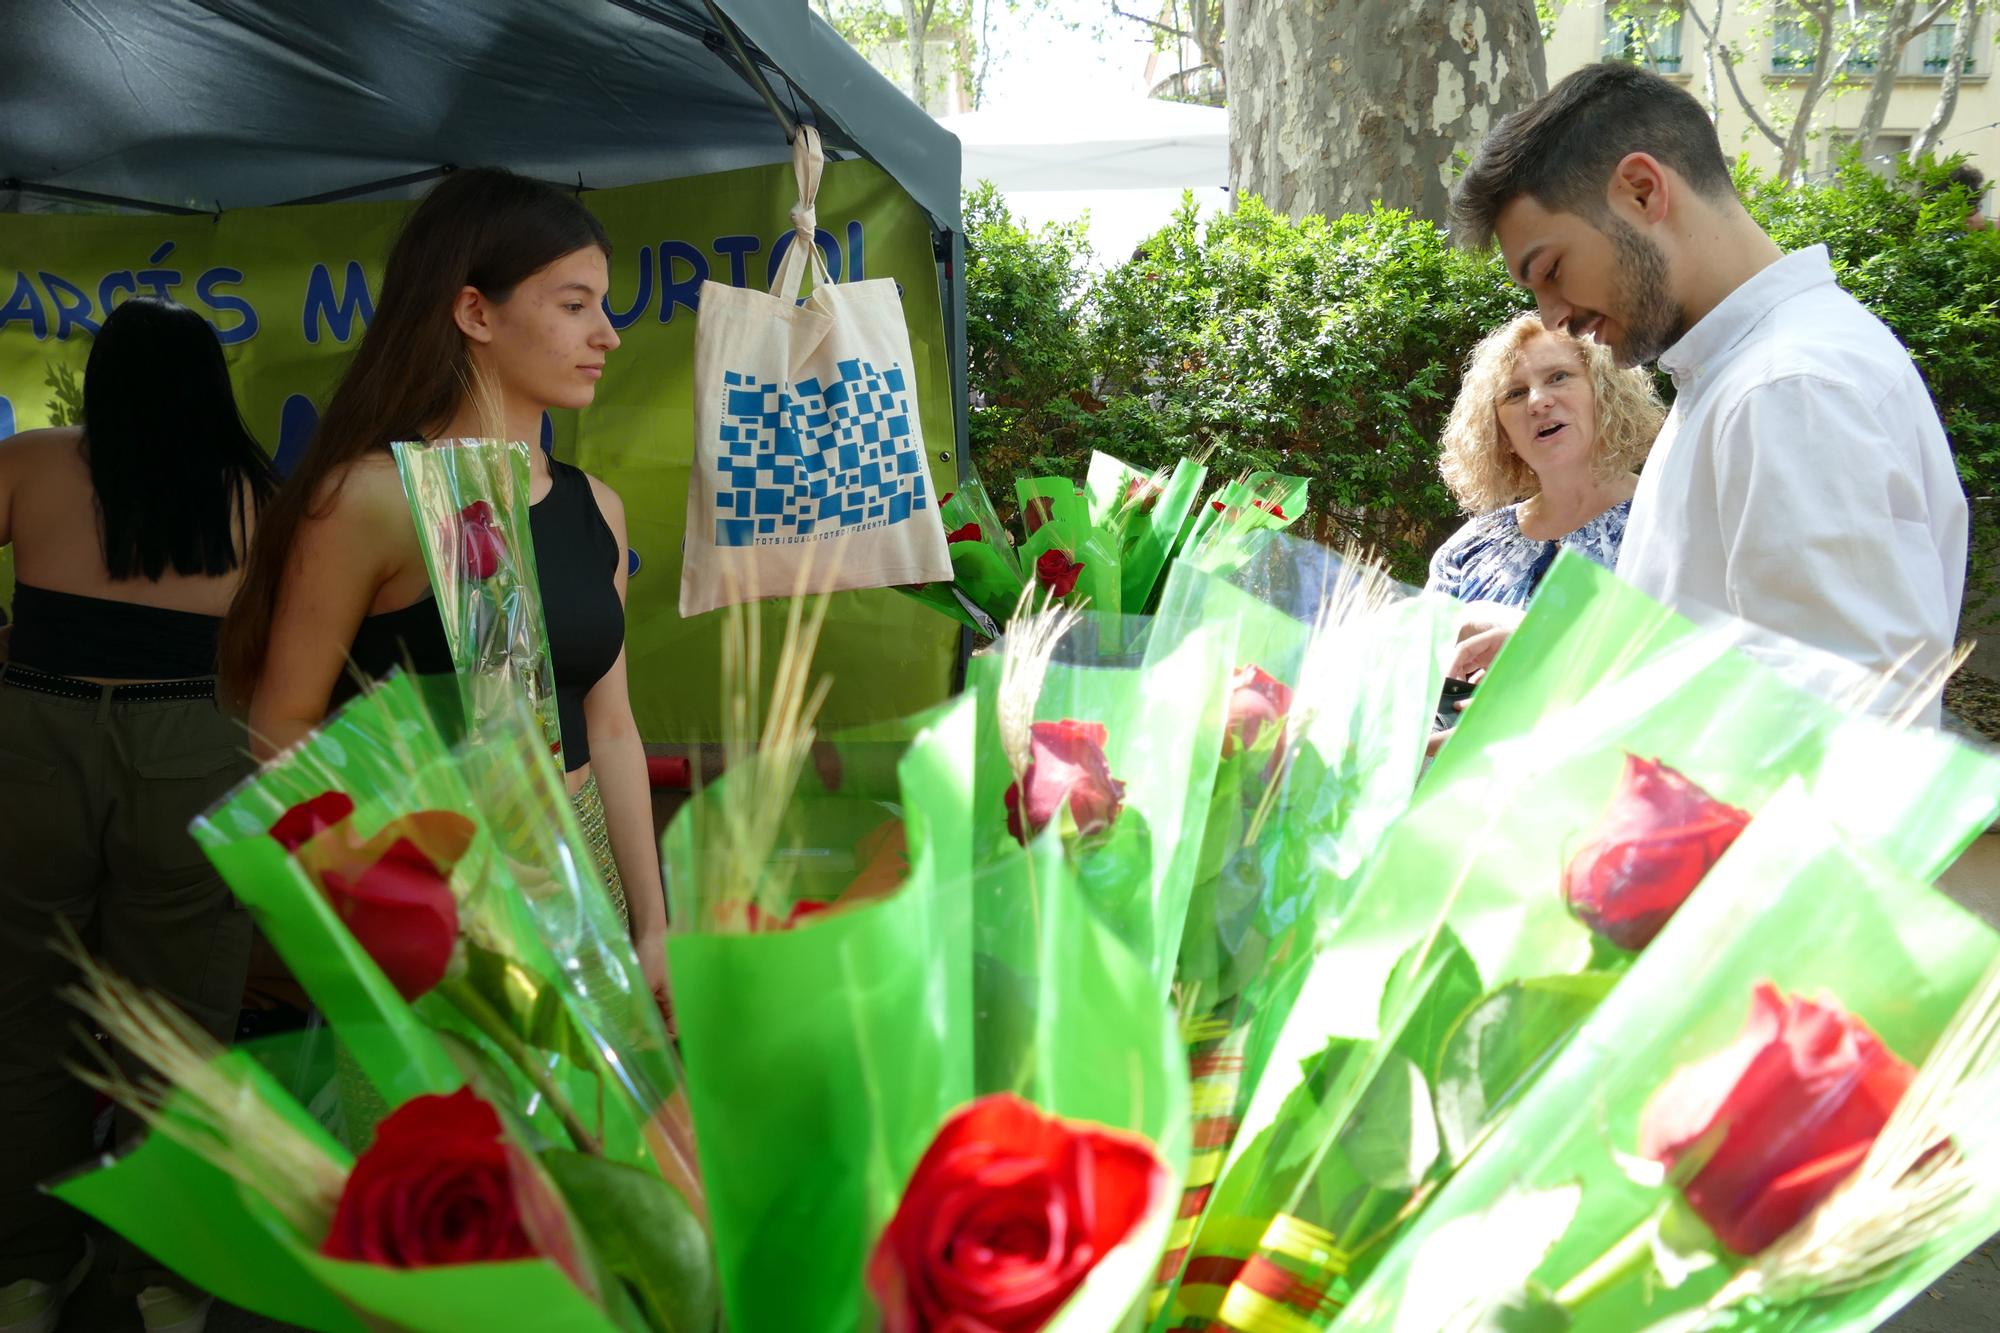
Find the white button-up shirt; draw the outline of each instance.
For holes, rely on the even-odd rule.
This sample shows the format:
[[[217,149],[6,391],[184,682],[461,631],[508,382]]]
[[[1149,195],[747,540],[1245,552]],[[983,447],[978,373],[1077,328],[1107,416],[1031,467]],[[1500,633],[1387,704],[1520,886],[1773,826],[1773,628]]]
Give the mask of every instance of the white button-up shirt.
[[[1642,471],[1616,573],[1666,605],[1696,614],[1718,610],[1898,679],[1876,702],[1885,710],[1950,651],[1957,630],[1967,556],[1969,511],[1934,404],[1907,352],[1884,325],[1837,285],[1823,245],[1786,255],[1732,292],[1659,359],[1678,387],[1675,403]]]

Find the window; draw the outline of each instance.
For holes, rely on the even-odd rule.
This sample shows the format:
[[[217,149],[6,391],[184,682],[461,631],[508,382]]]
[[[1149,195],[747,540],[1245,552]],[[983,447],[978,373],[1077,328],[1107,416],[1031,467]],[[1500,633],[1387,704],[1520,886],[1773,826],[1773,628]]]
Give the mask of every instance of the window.
[[[1911,45],[1917,49],[1920,65],[1916,71],[1926,75],[1941,77],[1947,68],[1955,35],[1956,23],[1947,19],[1940,19]],[[1975,40],[1967,50],[1964,73],[1973,73],[1976,66],[1977,35],[1975,31]]]
[[[1814,67],[1818,42],[1817,35],[1807,23],[1795,19],[1780,19],[1773,24],[1771,68],[1774,73],[1811,73]]]
[[[1603,49],[1606,58],[1626,61],[1663,73],[1678,73],[1682,64],[1681,33],[1683,20],[1679,6],[1659,3],[1632,3],[1628,0],[1606,0]]]
[[[1885,178],[1894,178],[1897,160],[1908,152],[1914,133],[1907,131],[1887,131],[1878,134],[1863,152],[1863,164],[1876,174]],[[1836,130],[1829,133],[1827,166],[1834,165],[1846,149],[1855,142],[1853,132]]]

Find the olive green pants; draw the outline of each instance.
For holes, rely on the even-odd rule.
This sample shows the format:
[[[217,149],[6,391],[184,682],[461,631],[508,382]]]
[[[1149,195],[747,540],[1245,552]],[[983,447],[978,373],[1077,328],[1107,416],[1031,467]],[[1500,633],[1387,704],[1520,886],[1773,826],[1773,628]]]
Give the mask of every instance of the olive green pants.
[[[49,950],[58,918],[68,921],[94,956],[133,981],[170,998],[221,1040],[234,1031],[249,955],[252,924],[187,833],[187,823],[251,770],[243,729],[190,688],[152,687],[151,694],[178,696],[134,701],[115,699],[110,688],[78,684],[70,697],[12,685],[0,663],[0,1286],[22,1277],[58,1281],[81,1253],[82,1217],[35,1190],[38,1183],[83,1165],[92,1152],[92,1096],[62,1065],[90,1058],[75,1030],[80,1016],[57,995],[74,970]],[[136,1127],[121,1120],[121,1139]]]

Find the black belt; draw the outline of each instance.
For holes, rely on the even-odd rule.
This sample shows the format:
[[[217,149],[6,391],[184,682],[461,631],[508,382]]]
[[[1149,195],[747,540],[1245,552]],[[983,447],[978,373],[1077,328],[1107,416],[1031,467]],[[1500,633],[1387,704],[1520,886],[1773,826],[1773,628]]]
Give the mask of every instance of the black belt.
[[[83,679],[45,673],[11,664],[0,664],[0,686],[13,687],[75,700],[96,701],[103,699],[108,689],[110,700],[115,703],[211,700],[215,699],[215,680],[211,677],[116,685],[105,685]]]

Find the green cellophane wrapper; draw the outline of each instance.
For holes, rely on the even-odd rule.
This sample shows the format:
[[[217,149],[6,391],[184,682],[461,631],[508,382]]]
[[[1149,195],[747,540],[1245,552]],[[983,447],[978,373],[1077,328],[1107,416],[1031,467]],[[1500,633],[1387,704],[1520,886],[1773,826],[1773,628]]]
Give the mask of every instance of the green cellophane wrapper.
[[[1103,724],[1109,773],[1124,784],[1123,810],[1108,830],[1080,841],[1070,855],[1083,896],[1147,967],[1164,998],[1171,990],[1203,824],[1221,745],[1223,690],[1234,651],[1233,625],[1166,607],[1161,616],[1141,618],[1084,614],[1057,645],[1032,711],[1035,722],[1073,720]],[[1005,791],[1013,780],[999,736],[997,712],[1004,654],[1000,647],[970,663],[968,689],[979,697],[981,733],[972,824],[975,863],[988,866],[1015,841],[1008,830]]]
[[[1159,1311],[1164,1309],[1248,1101],[1308,972],[1319,935],[1342,911],[1368,858],[1408,803],[1421,763],[1456,609],[1445,599],[1391,590],[1386,603],[1358,603],[1353,594],[1359,571],[1325,548],[1265,531],[1247,539],[1257,549],[1222,578],[1178,564],[1168,594],[1237,627],[1238,666],[1257,665],[1294,688],[1286,730],[1220,762],[1180,951],[1177,994],[1188,1050],[1199,1148],[1190,1163],[1187,1204],[1162,1267]]]
[[[612,1317],[596,1305],[551,1261],[540,1259],[410,1270],[394,1270],[325,1258],[290,1226],[269,1202],[164,1133],[153,1132],[126,1154],[55,1182],[50,1192],[118,1232],[200,1289],[262,1316],[326,1333],[356,1333],[381,1326],[431,1333],[518,1326],[522,1310],[535,1311],[534,1327],[574,1333],[610,1333],[644,1326]],[[286,1119],[344,1168],[353,1158],[262,1070],[260,1061],[290,1066],[296,1059],[288,1053],[237,1049],[218,1058],[236,1068],[271,1112]],[[165,1113],[179,1117],[174,1093]]]
[[[1191,459],[1181,459],[1167,475],[1155,484],[1153,476],[1106,454],[1093,451],[1085,484],[1090,522],[1112,533],[1121,552],[1121,610],[1129,615],[1153,611],[1161,588],[1161,578],[1174,552],[1182,528],[1198,499],[1208,469]]]
[[[1053,824],[1024,849],[1011,838],[964,849],[977,863],[971,887],[973,915],[971,944],[976,1092],[1011,1092],[1062,1118],[1098,1122],[1151,1139],[1172,1177],[1158,1205],[1112,1255],[1106,1256],[1048,1326],[1063,1333],[1106,1333],[1143,1326],[1147,1291],[1174,1217],[1189,1153],[1188,1083],[1177,1021],[1151,969],[1113,933],[1080,885]],[[963,830],[983,828],[1004,787],[1006,769],[990,714],[973,717],[977,696],[968,694],[953,702],[953,723],[920,741],[930,785],[907,788],[914,819],[921,804],[939,824]]]
[[[1304,512],[1308,498],[1307,479],[1268,471],[1256,471],[1241,479],[1228,480],[1186,518],[1177,539],[1176,554],[1182,557],[1200,555],[1212,537],[1257,530],[1280,530],[1291,526]]]
[[[667,1038],[553,767],[542,760],[539,731],[517,700],[497,701],[482,739],[448,750],[424,701],[454,687],[398,674],[345,706],[327,724],[245,781],[194,822],[190,830],[329,1022],[367,1084],[353,1101],[378,1113],[421,1093],[447,1093],[465,1081],[440,1034],[450,1034],[486,1052],[514,1083],[514,1106],[552,1141],[564,1134],[557,1114],[495,1038],[497,1021],[555,1081],[616,1161],[650,1161],[684,1193],[693,1193],[684,1111],[676,1110],[683,1085]],[[422,811],[444,811],[468,820],[474,832],[451,872],[464,953],[439,987],[408,1004],[346,927],[305,870],[268,832],[287,809],[328,791],[342,791],[354,801],[353,828],[365,834]],[[372,1126],[349,1123],[349,1137],[365,1143]]]
[[[468,734],[476,735],[514,699],[525,699],[560,770],[561,741],[552,662],[549,653],[530,525],[531,446],[524,441],[468,440],[399,441],[392,445],[463,695]]]
[[[1193,1251],[1197,1261],[1259,1258],[1300,1278],[1296,1296],[1324,1295],[1313,1317],[1323,1324],[1490,1123],[1445,1126],[1441,1141],[1411,1143],[1373,1127],[1412,1116],[1439,1096],[1436,1080],[1450,1034],[1472,1015],[1530,1003],[1541,1009],[1537,1053],[1556,1048],[1611,987],[1631,957],[1597,942],[1567,910],[1560,891],[1563,867],[1587,841],[1617,789],[1629,755],[1664,761],[1714,798],[1755,814],[1787,779],[1800,778],[1817,807],[1853,838],[1920,880],[1936,876],[2000,808],[2000,764],[1934,732],[1902,732],[1831,707],[1730,648],[1728,634],[1695,628],[1584,560],[1559,560],[1517,634],[1325,940],[1251,1100]],[[1239,1279],[1234,1293],[1184,1286],[1179,1329],[1222,1315],[1230,1328],[1266,1304]],[[1532,1059],[1521,1080],[1487,1115],[1495,1120],[1532,1080]]]
[[[806,773],[774,848],[773,870],[755,905],[720,902],[704,874],[704,838],[721,836],[712,814],[728,783],[761,782],[757,760],[732,770],[678,813],[663,842],[673,926],[668,945],[678,1024],[729,1325],[741,1329],[853,1329],[874,1327],[861,1276],[876,1228],[891,1215],[901,1186],[947,1113],[973,1095],[970,924],[962,827],[902,806],[865,758],[869,747],[901,745],[894,736],[836,744],[837,761]],[[967,709],[941,713],[898,761],[902,787],[942,801],[963,781],[945,760],[972,725]],[[896,867],[884,893],[882,840],[899,831],[907,834],[908,870]],[[786,922],[797,903],[833,903],[839,908]],[[743,918],[749,906],[769,918],[766,929],[746,933]]]
[[[1628,1171],[1638,1153],[1638,1122],[1648,1100],[1675,1070],[1727,1046],[1742,1030],[1758,985],[1839,1007],[1863,1020],[1892,1052],[1918,1065],[2000,951],[2000,937],[1944,897],[1838,835],[1796,787],[1771,802],[1491,1137],[1446,1186],[1373,1275],[1334,1327],[1400,1333],[1456,1328],[1498,1297],[1521,1298],[1531,1280],[1546,1298],[1583,1271],[1671,1197],[1671,1186],[1639,1183]],[[1967,1124],[1953,1136],[1984,1176],[1973,1218],[1909,1254],[1888,1276],[1846,1294],[1734,1309],[1709,1327],[1749,1330],[1859,1330],[1875,1327],[2000,1228],[2000,1147],[1991,1124]],[[1582,1333],[1643,1329],[1706,1303],[1743,1261],[1727,1257],[1704,1225],[1688,1213],[1677,1246],[1726,1259],[1669,1290],[1655,1279],[1650,1297],[1639,1275],[1579,1302],[1569,1326]]]

